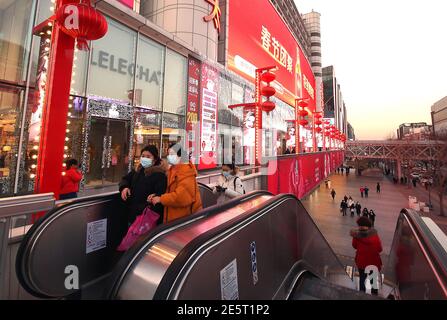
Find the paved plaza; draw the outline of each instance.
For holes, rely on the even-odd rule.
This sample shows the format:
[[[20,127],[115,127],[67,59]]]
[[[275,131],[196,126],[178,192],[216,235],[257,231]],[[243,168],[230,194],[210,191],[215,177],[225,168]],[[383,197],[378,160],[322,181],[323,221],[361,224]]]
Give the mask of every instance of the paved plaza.
[[[352,170],[349,176],[338,174],[331,176],[331,188],[335,189],[337,194],[334,202],[330,194],[331,189],[322,184],[312,195],[302,201],[305,206],[334,250],[347,265],[355,255],[355,251],[351,245],[350,230],[356,226],[357,215],[352,219],[349,213],[343,217],[340,211],[340,202],[345,195],[361,203],[362,209],[366,207],[374,210],[377,216],[375,226],[379,233],[384,249],[382,256],[385,263],[390,251],[398,217],[402,208],[408,207],[408,195],[413,195],[420,197],[422,202],[425,191],[421,186],[416,189],[394,184],[388,178],[384,177],[379,169],[365,170],[362,176],[357,176]],[[432,213],[428,215],[436,221],[440,227],[447,226],[447,219],[437,217]],[[369,186],[369,198],[361,198],[359,190],[361,186]],[[376,182],[380,182],[382,189],[380,194],[376,193]]]

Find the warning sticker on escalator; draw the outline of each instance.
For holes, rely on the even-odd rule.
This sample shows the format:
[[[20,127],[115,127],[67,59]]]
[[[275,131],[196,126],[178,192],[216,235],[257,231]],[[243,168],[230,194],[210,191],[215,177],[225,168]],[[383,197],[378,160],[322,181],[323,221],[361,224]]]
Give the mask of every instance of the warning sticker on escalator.
[[[238,281],[237,264],[237,260],[235,259],[231,262],[224,268],[220,271],[220,275],[221,295],[222,300],[239,300],[238,291]]]
[[[103,219],[95,221],[87,223],[86,246],[86,254],[99,250],[106,247],[107,241],[107,219]]]

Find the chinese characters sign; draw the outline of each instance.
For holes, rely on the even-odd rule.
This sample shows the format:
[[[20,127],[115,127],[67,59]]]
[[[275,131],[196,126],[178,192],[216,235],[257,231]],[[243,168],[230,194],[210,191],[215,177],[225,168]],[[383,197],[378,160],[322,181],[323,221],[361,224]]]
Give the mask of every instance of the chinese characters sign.
[[[193,58],[189,56],[188,65],[188,94],[187,115],[186,124],[187,138],[187,142],[188,150],[191,155],[191,162],[196,164],[198,160],[199,151],[198,142],[199,132],[198,119],[199,109],[200,71],[201,65],[200,61]]]
[[[212,6],[212,10],[208,16],[203,17],[204,21],[207,22],[213,21],[215,29],[216,29],[219,34],[220,32],[220,24],[221,10],[219,6],[219,0],[204,0],[207,2]]]
[[[254,6],[253,1],[233,0],[229,2],[228,29],[228,68],[250,81],[254,81],[256,68],[275,65],[279,68],[275,73],[277,77],[273,84],[277,92],[277,97],[292,106],[296,98],[309,98],[309,111],[315,110],[315,79],[310,65],[294,37],[269,0],[257,0]]]

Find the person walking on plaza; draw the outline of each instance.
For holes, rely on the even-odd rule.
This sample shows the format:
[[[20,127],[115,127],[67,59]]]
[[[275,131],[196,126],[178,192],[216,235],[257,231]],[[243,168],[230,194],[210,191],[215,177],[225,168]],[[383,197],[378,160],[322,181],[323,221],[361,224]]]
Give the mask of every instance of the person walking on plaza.
[[[167,186],[167,179],[166,175],[167,167],[166,163],[159,157],[159,152],[156,146],[151,145],[143,148],[140,153],[140,157],[138,166],[124,177],[122,179],[119,185],[119,189],[122,199],[128,207],[127,218],[130,226],[135,221],[136,217],[143,213],[144,209],[148,206],[147,197],[152,194],[160,196],[165,193]],[[163,220],[164,207],[160,204],[155,205],[149,208],[161,216],[156,224],[161,224]]]
[[[371,222],[367,217],[362,217],[357,220],[358,228],[351,230],[350,234],[352,238],[352,246],[356,251],[355,261],[359,272],[360,280],[359,278],[360,291],[366,292],[366,288],[365,283],[368,277],[365,270],[368,266],[376,266],[379,272],[378,276],[380,277],[380,273],[382,266],[382,261],[380,255],[382,251],[382,244],[376,229],[372,228]],[[374,295],[378,295],[378,289],[371,288],[371,293]],[[373,280],[371,280],[371,284],[373,284]],[[378,278],[376,281],[380,281]]]
[[[353,201],[350,207],[351,218],[352,217],[354,217],[356,208],[356,206],[354,202]]]
[[[361,213],[362,206],[361,205],[357,200],[356,207],[356,212],[358,217],[360,217]]]
[[[83,175],[78,169],[78,161],[75,159],[70,159],[66,161],[66,169],[65,173],[62,177],[60,193],[59,199],[62,200],[77,198],[77,193],[79,190],[79,183],[82,179]]]
[[[343,216],[346,216],[347,215],[347,211],[348,205],[346,201],[344,200],[343,199],[340,206],[341,208],[341,210],[343,214]]]
[[[376,192],[380,194],[381,192],[381,186],[379,182],[378,181],[376,188]]]
[[[342,176],[344,172],[344,168],[342,167],[341,167],[341,172]]]
[[[368,216],[371,222],[373,228],[375,225],[375,223],[376,215],[374,211],[374,210],[371,209],[369,212],[369,215]]]
[[[364,198],[364,187],[360,187],[360,190],[361,198]]]
[[[369,196],[369,189],[366,185],[364,188],[365,198],[368,198]]]
[[[333,200],[335,200],[336,193],[335,189],[332,189],[331,194]]]
[[[362,212],[362,216],[368,218],[369,218],[369,210],[365,207]]]
[[[352,198],[353,197],[349,197],[349,198],[347,202],[349,208],[351,208],[351,207],[354,203],[354,202]]]
[[[154,205],[161,203],[164,207],[164,223],[169,222],[197,212],[202,209],[202,203],[196,178],[198,174],[193,164],[189,160],[187,153],[183,151],[181,147],[177,142],[169,146],[167,159],[170,166],[168,173],[168,183],[166,193],[160,196],[152,194],[146,199]]]

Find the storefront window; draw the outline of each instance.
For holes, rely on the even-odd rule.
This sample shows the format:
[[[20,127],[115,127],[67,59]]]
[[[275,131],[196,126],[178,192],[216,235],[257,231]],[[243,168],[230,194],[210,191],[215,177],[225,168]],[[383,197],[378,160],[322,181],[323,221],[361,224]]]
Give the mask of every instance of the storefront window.
[[[161,109],[161,103],[163,88],[164,77],[163,73],[164,63],[164,47],[144,37],[140,37],[138,46],[137,69],[137,73],[135,89],[135,100],[134,104],[138,106],[143,106],[159,110]]]
[[[162,144],[162,157],[166,157],[168,148],[170,144],[175,143],[180,143],[180,144],[184,150],[185,134],[185,117],[172,114],[165,113],[163,116],[163,121]]]
[[[133,152],[134,158],[138,158],[140,155],[143,148],[148,145],[155,145],[160,151],[160,133],[161,117],[161,113],[152,110],[140,108],[136,108],[135,111],[134,141],[133,146],[134,150]]]
[[[25,0],[16,0],[8,1],[2,0],[0,3],[0,79],[19,84],[24,84],[26,80],[26,73],[27,69],[30,43],[32,36],[31,32],[34,13],[35,1]]]
[[[185,115],[187,96],[187,60],[185,57],[167,49],[166,55],[165,78],[165,84],[163,104],[164,104],[164,111],[167,112],[181,115]]]
[[[219,81],[218,107],[218,122],[222,124],[231,124],[231,117],[232,113],[228,106],[232,104],[231,102],[232,92],[232,84],[230,80],[221,75]]]
[[[9,195],[13,193],[16,167],[17,163],[17,157],[20,134],[21,109],[24,92],[23,90],[15,87],[0,85],[0,195]]]
[[[138,78],[141,74],[139,68],[135,68],[135,56],[136,34],[137,33],[107,17],[108,27],[108,31],[106,36],[93,42],[92,47],[90,66],[90,72],[88,84],[88,91],[89,95],[98,96],[117,99],[123,102],[131,103],[133,95],[133,83],[134,73],[136,72]]]

